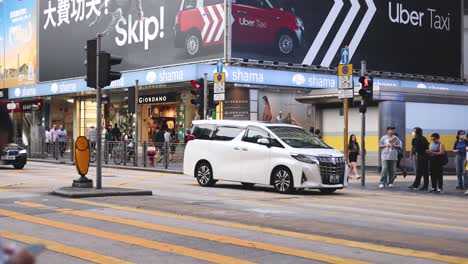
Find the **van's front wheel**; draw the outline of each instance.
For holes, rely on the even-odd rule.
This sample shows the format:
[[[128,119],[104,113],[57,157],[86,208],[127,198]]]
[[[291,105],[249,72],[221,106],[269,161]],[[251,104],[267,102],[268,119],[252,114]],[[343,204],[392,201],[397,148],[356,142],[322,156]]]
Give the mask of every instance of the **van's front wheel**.
[[[212,169],[209,163],[207,162],[200,162],[196,167],[195,172],[195,176],[199,185],[203,186],[204,187],[209,187],[213,186],[216,182],[213,178],[213,174]]]
[[[294,187],[293,176],[291,172],[288,168],[284,167],[280,167],[276,169],[275,170],[273,174],[273,183],[275,190],[279,192],[280,193],[291,193],[294,191]]]

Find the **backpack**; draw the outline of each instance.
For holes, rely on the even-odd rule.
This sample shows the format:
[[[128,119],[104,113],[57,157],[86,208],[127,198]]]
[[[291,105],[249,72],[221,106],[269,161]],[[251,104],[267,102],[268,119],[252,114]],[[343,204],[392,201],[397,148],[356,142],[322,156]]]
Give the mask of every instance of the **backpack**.
[[[448,154],[446,150],[443,155],[440,158],[441,164],[444,166],[448,164],[449,163]],[[441,145],[439,142],[439,150],[440,152],[440,147]]]

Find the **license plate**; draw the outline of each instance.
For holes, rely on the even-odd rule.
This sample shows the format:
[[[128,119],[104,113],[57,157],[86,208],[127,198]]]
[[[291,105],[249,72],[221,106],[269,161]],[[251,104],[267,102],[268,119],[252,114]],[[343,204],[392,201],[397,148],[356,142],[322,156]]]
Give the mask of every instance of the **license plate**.
[[[17,158],[14,156],[3,156],[2,155],[1,160],[14,160]]]
[[[331,175],[330,180],[331,183],[339,183],[339,175]]]

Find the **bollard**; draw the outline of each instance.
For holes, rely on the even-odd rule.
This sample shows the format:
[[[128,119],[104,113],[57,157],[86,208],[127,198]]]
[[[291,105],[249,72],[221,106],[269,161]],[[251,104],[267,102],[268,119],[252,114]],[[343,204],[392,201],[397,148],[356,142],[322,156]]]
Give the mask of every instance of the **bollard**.
[[[104,160],[105,164],[108,164],[109,160],[109,143],[107,140],[104,145]]]
[[[147,165],[147,143],[145,140],[143,143],[143,156],[142,154],[143,160],[143,167],[145,167],[146,169]]]
[[[54,144],[54,151],[56,160],[59,160],[59,144],[57,140]]]
[[[127,158],[127,146],[126,142],[123,142],[123,164],[124,166],[128,165],[126,164]]]
[[[41,156],[43,160],[45,158],[45,154],[44,150],[45,146],[45,142],[46,141],[42,140],[42,142],[41,146],[42,144],[41,149]]]
[[[168,169],[169,155],[169,142],[165,142],[164,147],[164,168],[167,169]]]
[[[74,162],[74,150],[73,152],[74,148],[74,143],[75,142],[71,141],[70,148],[70,158],[71,162]]]

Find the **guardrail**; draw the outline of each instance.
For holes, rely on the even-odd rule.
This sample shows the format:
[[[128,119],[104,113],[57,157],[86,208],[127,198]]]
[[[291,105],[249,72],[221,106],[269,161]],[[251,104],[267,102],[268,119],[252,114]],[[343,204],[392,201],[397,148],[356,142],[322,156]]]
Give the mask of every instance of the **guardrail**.
[[[131,167],[153,168],[158,170],[183,171],[183,160],[185,144],[175,143],[166,143],[158,144],[145,142],[123,141],[110,141],[102,143],[102,164]],[[35,148],[26,147],[28,151],[28,156],[33,159],[52,160],[66,162],[74,162],[74,157],[73,153],[74,145],[74,141],[68,140],[58,142],[42,142]],[[97,159],[96,154],[96,142],[90,142],[91,155],[90,160],[91,164],[95,164]]]

